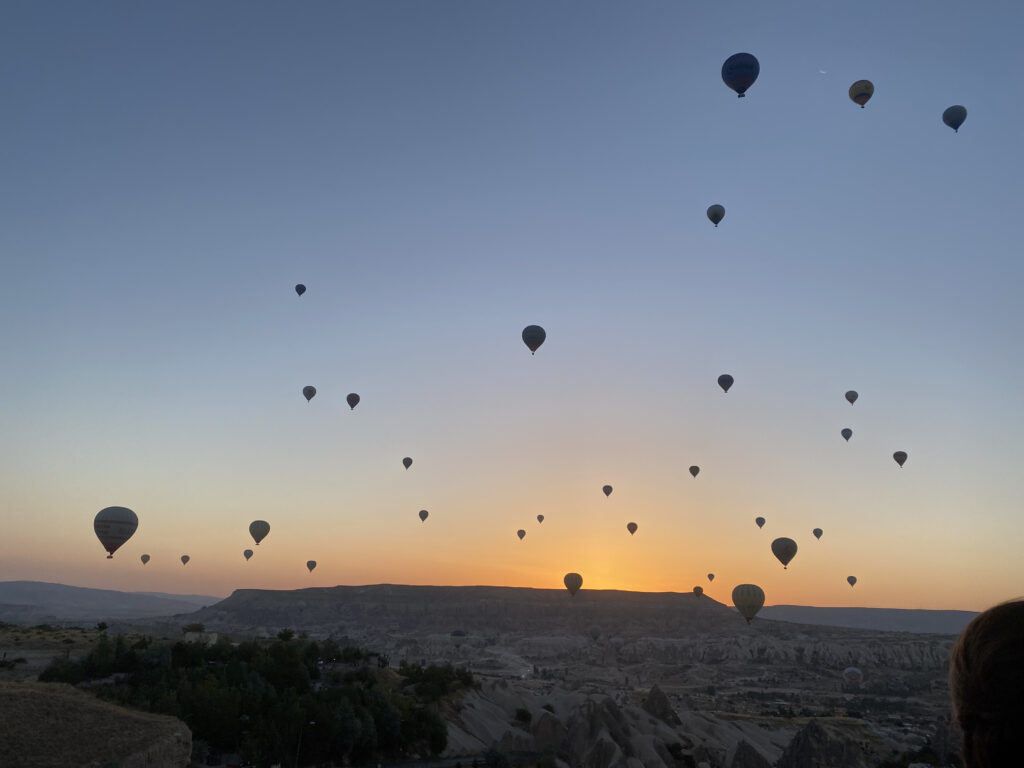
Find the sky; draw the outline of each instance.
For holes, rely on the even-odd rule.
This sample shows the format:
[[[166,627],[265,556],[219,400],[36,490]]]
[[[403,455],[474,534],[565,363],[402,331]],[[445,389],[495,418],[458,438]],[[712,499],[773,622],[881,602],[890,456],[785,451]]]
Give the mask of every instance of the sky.
[[[40,580],[111,589],[228,595],[232,590],[387,583],[560,588],[566,571],[582,573],[585,588],[704,592],[726,604],[738,583],[761,584],[770,604],[978,610],[1024,593],[1023,456],[1024,300],[1020,245],[1024,6],[1007,0],[975,8],[951,1],[756,4],[570,1],[45,3],[13,0],[0,9],[0,493],[0,580]],[[110,560],[92,531],[95,513],[112,504],[135,510],[140,527]],[[741,50],[758,56],[761,75],[742,100],[721,82],[722,61]],[[785,535],[800,548],[787,570],[772,556],[769,542]],[[877,90],[863,110],[846,93],[855,80],[872,79]],[[942,110],[959,103],[969,112],[958,134],[941,123]],[[519,336],[532,323],[548,332],[534,356]],[[246,530],[258,518],[272,525],[258,548]],[[717,229],[704,213],[715,202],[727,210]],[[736,378],[727,395],[715,383],[723,372]]]

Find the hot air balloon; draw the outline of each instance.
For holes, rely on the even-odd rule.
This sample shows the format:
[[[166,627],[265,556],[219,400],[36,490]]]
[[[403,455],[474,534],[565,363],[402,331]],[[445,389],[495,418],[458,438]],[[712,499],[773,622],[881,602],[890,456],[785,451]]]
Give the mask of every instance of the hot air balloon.
[[[845,398],[852,406],[858,398],[858,394],[855,390],[850,390],[845,393]]]
[[[707,576],[709,582],[713,582],[715,575],[714,573],[708,573]]]
[[[823,530],[820,528],[815,528],[812,532],[816,539],[820,540],[820,539],[823,534]]]
[[[737,93],[739,97],[744,97],[746,92],[756,80],[759,74],[759,61],[750,53],[737,53],[727,58],[722,67],[721,76],[726,85]]]
[[[849,441],[853,434],[852,429],[848,428],[842,428],[841,433],[842,437],[847,441]]]
[[[302,393],[307,401],[308,403],[316,394],[316,388],[312,386],[305,386],[302,391]]]
[[[698,597],[702,596],[703,592],[703,588],[700,586],[694,586],[692,592]]]
[[[419,517],[421,521],[425,521],[430,513],[428,511],[424,509],[425,510],[420,510],[419,515]]]
[[[529,325],[522,332],[522,338],[524,342],[530,350],[532,354],[543,344],[546,338],[546,333],[544,329],[537,325]]]
[[[140,559],[143,565],[147,564],[150,560],[151,559],[149,554],[142,554]]]
[[[305,563],[307,568],[310,573],[316,568],[317,564],[316,560],[310,560]]]
[[[266,521],[256,520],[251,523],[249,527],[249,532],[257,545],[269,534],[270,526]]]
[[[302,284],[298,284],[295,286],[295,290],[298,296],[302,296],[306,291],[306,286]]]
[[[602,489],[606,497],[610,496],[613,490],[612,486],[608,485],[604,485]]]
[[[638,528],[637,524],[634,522],[629,522],[626,527],[630,534],[630,535],[634,535]]]
[[[852,588],[857,582],[857,578],[854,576],[847,576],[847,581]]]
[[[759,586],[750,584],[743,584],[735,587],[732,593],[732,599],[734,604],[737,609],[746,619],[749,624],[752,619],[764,605],[765,599],[765,595],[763,591]]]
[[[409,469],[413,462],[412,458],[408,457],[404,457],[406,458],[403,458],[402,463],[406,470]]]
[[[254,555],[253,550],[249,549],[245,549],[243,552],[246,561],[247,561]]]
[[[182,555],[180,559],[183,565],[187,565],[187,564],[190,560],[190,556],[188,555]]]
[[[352,411],[360,401],[360,396],[355,393],[351,393],[347,395],[346,400]]]
[[[567,573],[564,577],[563,582],[568,591],[574,596],[582,586],[583,580],[581,575],[577,573]]]
[[[774,540],[771,544],[771,549],[773,553],[782,564],[786,568],[797,552],[797,545],[795,541],[789,538],[781,537]]]
[[[539,514],[538,516],[537,514],[537,519],[538,523],[543,523],[544,519],[545,519],[543,514]]]
[[[527,532],[523,529],[519,529],[518,531],[517,529],[517,535],[520,540],[521,540],[525,537],[526,533]]]
[[[728,374],[722,374],[717,380],[719,385],[723,390],[723,392],[727,393],[733,384],[734,380],[732,376]]]
[[[962,105],[954,105],[944,110],[942,117],[943,123],[958,133],[958,128],[965,122],[967,115],[967,111]]]
[[[842,675],[845,683],[854,686],[860,686],[863,679],[863,673],[856,667],[851,666],[844,669]]]
[[[850,99],[863,108],[870,99],[874,91],[874,87],[872,82],[868,80],[860,80],[850,85],[849,94]]]
[[[714,225],[716,229],[719,223],[723,220],[725,213],[724,205],[714,204],[709,206],[706,213],[708,218]]]
[[[699,466],[694,465],[689,467],[689,471],[692,476],[692,477],[696,478],[700,470]]]
[[[108,553],[108,559],[112,559],[113,553],[129,539],[135,532],[138,526],[138,516],[131,510],[125,507],[114,506],[101,509],[94,518],[94,531],[101,544]]]
[[[756,517],[755,520],[756,525],[757,524],[758,528],[763,528],[763,527],[765,523],[765,518],[761,517]]]
[[[893,453],[893,458],[900,467],[903,467],[908,457],[907,453],[903,451],[897,451]]]

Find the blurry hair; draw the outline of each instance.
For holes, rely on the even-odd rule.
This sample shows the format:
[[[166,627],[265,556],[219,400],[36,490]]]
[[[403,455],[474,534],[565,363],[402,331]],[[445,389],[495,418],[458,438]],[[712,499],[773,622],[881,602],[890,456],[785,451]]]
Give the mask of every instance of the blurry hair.
[[[1000,766],[1024,765],[1024,644],[1024,600],[1017,600],[995,606],[976,616],[961,633],[952,650],[949,677],[953,715],[962,731],[964,768],[992,768]]]

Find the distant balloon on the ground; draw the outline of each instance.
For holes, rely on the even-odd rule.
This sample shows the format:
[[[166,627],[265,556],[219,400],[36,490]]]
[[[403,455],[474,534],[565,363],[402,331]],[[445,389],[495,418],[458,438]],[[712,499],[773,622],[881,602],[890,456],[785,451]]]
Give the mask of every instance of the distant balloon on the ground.
[[[270,533],[270,525],[266,521],[260,520],[254,520],[249,527],[249,532],[257,545]]]
[[[581,587],[583,582],[582,576],[577,573],[567,573],[564,577],[563,582],[566,588],[570,593],[571,595],[575,595]]]
[[[764,527],[766,521],[764,517],[756,517],[755,520],[756,525],[757,524],[758,528],[763,528],[763,525]]]
[[[848,428],[842,428],[841,433],[842,437],[847,441],[849,441],[853,434],[852,429]]]
[[[402,463],[406,470],[410,468],[413,462],[412,458],[408,457],[404,457],[406,458],[403,458]]]
[[[630,534],[630,535],[634,535],[638,528],[637,523],[633,522],[629,522],[626,527]]]
[[[852,405],[855,403],[859,396],[857,392],[853,390],[850,390],[845,393],[845,399]]]
[[[741,584],[734,588],[732,595],[733,604],[746,620],[748,624],[763,606],[765,601],[765,595],[763,591],[759,586],[751,584]]]
[[[900,467],[903,467],[908,458],[908,454],[904,451],[897,451],[893,453],[893,458]]]
[[[734,383],[734,379],[731,375],[727,374],[723,374],[718,377],[718,383],[721,388],[726,394]]]
[[[306,286],[302,284],[297,284],[295,287],[295,291],[298,296],[302,296],[306,291]]]
[[[147,564],[150,560],[151,559],[149,554],[142,554],[140,558],[141,561],[143,565]]]
[[[851,666],[844,669],[842,674],[845,683],[855,686],[860,686],[863,680],[863,674],[859,668]]]
[[[962,105],[955,105],[945,109],[942,115],[942,120],[944,124],[951,128],[957,133],[959,128],[964,122],[967,116],[967,110]]]
[[[874,91],[874,86],[872,82],[868,80],[859,80],[851,85],[849,91],[849,98],[863,108],[870,99]]]
[[[692,592],[698,597],[702,596],[704,589],[700,586],[694,586]]]
[[[302,391],[303,395],[308,402],[315,396],[317,391],[315,387],[311,386],[305,386]]]
[[[347,395],[346,400],[352,411],[360,401],[360,396],[355,393],[351,393]]]
[[[694,465],[689,467],[689,471],[692,477],[696,478],[700,470],[699,466]]]
[[[754,83],[757,79],[759,74],[759,63],[756,57],[749,53],[744,52],[735,54],[726,59],[722,66],[721,75],[723,81],[728,87],[736,92],[739,97],[744,97],[746,92]]]
[[[532,354],[543,344],[546,338],[546,332],[541,326],[535,325],[528,325],[522,332],[522,337],[523,341],[530,350]]]
[[[723,220],[725,213],[725,207],[719,204],[714,204],[709,206],[706,212],[708,218],[714,225],[716,229],[719,223]]]
[[[101,544],[108,553],[107,558],[112,559],[114,552],[133,536],[138,526],[138,518],[135,512],[125,507],[111,506],[101,510],[94,516],[94,532]]]
[[[771,550],[776,557],[783,565],[785,569],[792,560],[797,552],[797,545],[795,541],[786,537],[781,537],[774,540],[771,544]]]
[[[318,563],[314,560],[310,560],[306,562],[306,566],[309,572],[311,572],[316,568],[317,564]]]

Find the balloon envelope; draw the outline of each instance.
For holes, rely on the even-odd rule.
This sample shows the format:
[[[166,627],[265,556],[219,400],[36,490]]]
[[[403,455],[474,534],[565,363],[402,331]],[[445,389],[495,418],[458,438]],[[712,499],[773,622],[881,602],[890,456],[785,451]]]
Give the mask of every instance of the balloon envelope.
[[[190,561],[190,556],[188,555],[182,555],[180,559],[181,559],[182,564],[185,565]]]
[[[607,498],[611,494],[613,490],[612,486],[608,485],[604,485],[602,489]]]
[[[421,521],[425,521],[429,515],[428,511],[424,509],[425,510],[420,510],[419,515],[419,517]]]
[[[762,528],[766,522],[765,518],[761,517],[757,517],[756,519],[755,517],[755,523],[757,524],[758,528]]]
[[[951,128],[958,133],[958,128],[965,122],[967,115],[967,110],[962,105],[954,105],[944,110],[942,117],[943,123]]]
[[[526,533],[527,532],[523,529],[519,529],[518,531],[517,529],[517,535],[520,540],[521,540],[525,537]]]
[[[693,478],[696,478],[700,470],[699,466],[694,465],[689,467],[689,471]]]
[[[849,441],[853,433],[851,428],[845,428],[841,430],[842,437],[847,441]]]
[[[743,97],[747,89],[753,85],[759,74],[759,62],[753,55],[745,52],[732,55],[723,63],[721,74],[722,78],[726,85],[737,93],[739,97]]]
[[[627,525],[627,529],[631,535],[635,534],[638,528],[637,524],[634,522],[629,522]]]
[[[845,398],[851,405],[855,403],[859,396],[857,392],[853,390],[845,392]]]
[[[715,575],[714,573],[708,573],[707,576],[709,582],[713,582]]]
[[[820,528],[815,528],[812,532],[816,539],[820,540],[820,539],[823,534],[823,530]]]
[[[897,464],[902,468],[908,457],[907,453],[903,451],[897,451],[893,453],[893,457]]]
[[[402,461],[403,466],[407,469],[412,465],[413,461],[410,457],[405,457]]]
[[[302,391],[302,393],[307,401],[307,402],[311,400],[316,394],[316,388],[312,386],[305,386]]]
[[[707,216],[716,228],[723,218],[724,218],[725,212],[724,206],[717,204],[710,205],[707,210]]]
[[[734,380],[732,376],[728,374],[723,374],[718,377],[718,383],[721,388],[727,393],[733,384]]]
[[[298,284],[295,286],[295,290],[298,296],[302,296],[306,291],[306,286],[302,284]]]
[[[249,527],[249,532],[257,545],[269,534],[270,526],[266,521],[260,520],[256,520],[251,523]]]
[[[360,396],[355,393],[351,393],[347,395],[346,399],[351,409],[355,410],[354,409],[360,401]]]
[[[546,333],[544,329],[537,325],[529,325],[522,332],[522,338],[524,342],[533,354],[543,344],[546,338]]]
[[[583,582],[582,576],[577,573],[568,573],[564,576],[563,583],[571,595],[575,595],[581,587]]]
[[[857,578],[854,576],[847,576],[847,581],[852,588],[857,582]]]
[[[732,599],[734,604],[737,609],[746,619],[748,624],[763,606],[765,601],[765,595],[763,591],[759,586],[751,584],[744,584],[736,586],[732,593]]]
[[[844,669],[842,674],[844,680],[847,684],[859,686],[863,679],[863,675],[860,669],[851,666]]]
[[[789,538],[781,537],[774,540],[771,544],[771,551],[786,568],[797,552],[797,545],[795,541]]]
[[[315,560],[310,560],[306,562],[306,566],[309,572],[311,572],[316,568],[317,564]]]
[[[108,553],[108,559],[112,558],[114,552],[128,540],[136,532],[138,525],[138,517],[133,511],[125,507],[114,506],[101,509],[94,518],[94,531],[101,544]]]
[[[538,516],[537,514],[537,519],[538,523],[542,523],[544,520],[545,519],[543,514],[539,514]]]
[[[151,559],[149,554],[143,554],[140,559],[141,559],[142,564],[147,564],[150,560]]]
[[[868,80],[859,80],[851,85],[849,91],[849,97],[857,104],[863,108],[870,99],[874,91],[874,87],[872,82]]]
[[[247,562],[253,555],[253,550],[249,549],[244,549],[243,554]]]
[[[703,593],[703,588],[700,586],[694,586],[693,588],[693,592],[696,596],[700,597]]]

